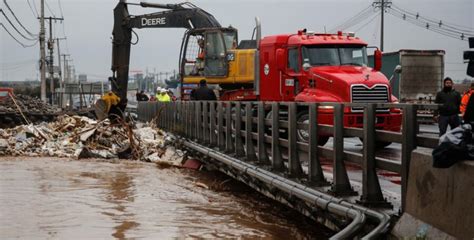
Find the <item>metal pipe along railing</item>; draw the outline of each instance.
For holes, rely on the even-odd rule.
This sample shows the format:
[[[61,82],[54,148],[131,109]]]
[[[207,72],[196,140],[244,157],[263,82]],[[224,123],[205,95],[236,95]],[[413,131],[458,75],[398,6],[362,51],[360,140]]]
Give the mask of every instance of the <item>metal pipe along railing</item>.
[[[183,145],[187,147],[239,170],[287,193],[298,197],[308,202],[314,203],[321,208],[326,209],[330,212],[344,217],[348,217],[352,219],[352,222],[335,235],[330,238],[333,239],[346,239],[351,237],[362,228],[366,220],[366,216],[364,212],[355,208],[354,206],[340,204],[341,200],[331,196],[329,197],[323,194],[315,194],[307,190],[305,186],[281,177],[277,175],[252,165],[228,156],[209,148],[201,146],[196,143],[184,140]]]

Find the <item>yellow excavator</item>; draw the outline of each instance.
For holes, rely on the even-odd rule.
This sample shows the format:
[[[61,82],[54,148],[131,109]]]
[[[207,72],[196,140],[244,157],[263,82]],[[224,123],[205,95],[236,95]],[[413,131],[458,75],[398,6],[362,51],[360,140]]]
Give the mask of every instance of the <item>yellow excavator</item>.
[[[257,40],[244,40],[238,45],[238,38],[237,29],[230,27],[222,27],[218,21],[209,13],[189,2],[174,4],[158,4],[142,2],[138,4],[134,3],[128,3],[124,0],[120,0],[114,10],[114,16],[112,62],[112,74],[110,78],[112,89],[111,93],[107,93],[96,105],[96,113],[101,119],[112,113],[116,114],[124,111],[127,103],[127,93],[131,45],[135,44],[132,40],[133,29],[152,28],[187,28],[182,41],[179,62],[182,99],[186,99],[192,86],[203,79],[212,84],[218,84],[223,88],[233,89],[252,88],[254,81],[258,76],[258,71],[254,70],[259,66],[255,66]],[[136,5],[146,8],[153,8],[166,9],[163,11],[141,15],[130,15],[128,11],[128,5]],[[255,39],[259,39],[259,30]]]

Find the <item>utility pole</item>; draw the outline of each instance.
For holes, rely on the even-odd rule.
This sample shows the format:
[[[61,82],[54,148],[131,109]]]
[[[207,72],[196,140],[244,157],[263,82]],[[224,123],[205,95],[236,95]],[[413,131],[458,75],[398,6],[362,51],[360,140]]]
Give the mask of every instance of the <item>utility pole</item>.
[[[60,40],[66,40],[66,38],[56,38],[57,43],[58,55],[58,68],[59,68],[58,72],[60,84],[60,89],[63,90],[63,86],[64,82],[62,71],[61,65],[61,61],[60,46]]]
[[[60,93],[58,106],[62,107],[64,93],[63,82],[61,65],[61,61],[60,46],[60,40],[63,40],[67,38],[56,38],[57,43],[58,61],[58,72],[60,88]]]
[[[63,56],[64,69],[63,72],[63,84],[67,83],[68,81],[69,83],[68,78],[68,73],[67,68],[68,70],[68,65],[66,57],[70,56],[70,54],[61,54],[61,56]]]
[[[45,57],[45,50],[44,46],[45,40],[45,36],[44,15],[44,0],[41,0],[41,6],[40,29],[40,67],[41,87],[41,100],[46,103],[46,77],[45,68],[46,64]]]
[[[373,3],[373,6],[376,7],[380,7],[381,11],[381,26],[380,45],[380,49],[383,53],[384,49],[384,13],[386,8],[390,8],[391,3],[392,4],[391,0],[380,0],[378,1]]]
[[[50,85],[50,91],[51,95],[50,100],[50,104],[53,104],[53,98],[55,90],[54,87],[54,55],[53,57],[54,51],[54,42],[53,35],[52,20],[63,20],[63,18],[49,17],[48,16],[49,22],[50,34],[48,44],[49,53],[50,57],[49,61],[49,65]]]
[[[381,43],[380,44],[382,53],[384,50],[384,44],[383,46],[384,42],[384,12],[385,8],[383,7],[385,7],[384,0],[381,0],[381,40],[380,38]]]

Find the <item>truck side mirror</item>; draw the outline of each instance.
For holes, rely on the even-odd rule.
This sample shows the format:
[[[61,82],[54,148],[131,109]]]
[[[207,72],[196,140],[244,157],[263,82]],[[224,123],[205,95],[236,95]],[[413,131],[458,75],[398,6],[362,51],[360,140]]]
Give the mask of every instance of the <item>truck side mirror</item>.
[[[399,74],[402,72],[402,68],[401,65],[397,65],[394,70],[394,73]]]
[[[280,48],[276,50],[276,56],[277,68],[280,70],[284,70],[285,68],[285,50]]]
[[[380,50],[376,49],[374,52],[374,70],[376,71],[380,71],[382,66],[382,52]]]

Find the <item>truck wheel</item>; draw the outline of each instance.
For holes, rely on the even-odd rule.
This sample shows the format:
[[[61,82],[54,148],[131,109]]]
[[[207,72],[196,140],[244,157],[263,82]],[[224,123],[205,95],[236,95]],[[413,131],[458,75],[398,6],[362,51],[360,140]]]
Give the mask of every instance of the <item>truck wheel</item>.
[[[287,139],[288,137],[288,130],[285,128],[280,128],[279,131],[279,138]],[[272,134],[272,127],[271,125],[264,128],[266,129],[265,131],[267,135],[271,136]],[[272,120],[272,111],[269,111],[266,115],[266,119],[268,120]],[[282,119],[281,117],[280,115],[280,119]],[[283,119],[286,120],[288,119]]]
[[[376,141],[375,146],[376,149],[382,149],[390,145],[391,143],[392,145],[392,142],[380,141]],[[359,138],[362,143],[363,143],[363,138]]]
[[[305,143],[309,142],[309,132],[306,130],[299,129],[298,131],[297,129],[297,140],[301,142],[305,142]],[[300,123],[309,123],[309,113],[306,111],[302,111],[297,114],[297,122]],[[325,145],[328,141],[329,140],[329,136],[319,136],[318,141],[318,145],[321,146]]]

